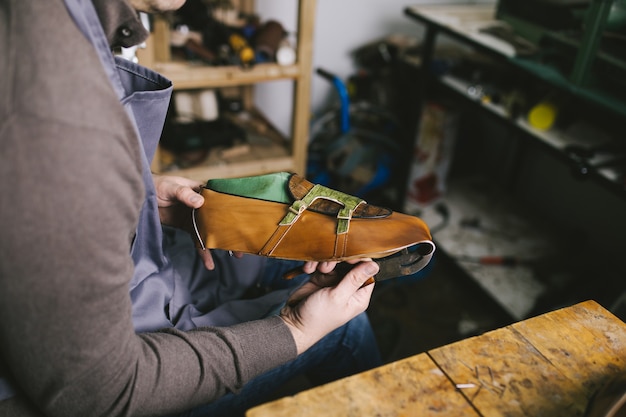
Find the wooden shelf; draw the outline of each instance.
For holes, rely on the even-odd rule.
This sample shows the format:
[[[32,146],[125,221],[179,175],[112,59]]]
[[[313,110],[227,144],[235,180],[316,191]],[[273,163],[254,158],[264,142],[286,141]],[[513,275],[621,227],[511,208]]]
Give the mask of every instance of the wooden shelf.
[[[450,75],[444,75],[437,78],[439,82],[443,85],[489,112],[519,129],[537,141],[545,145],[562,157],[568,160],[572,165],[576,162],[566,154],[567,148],[573,146],[584,148],[591,148],[608,144],[611,138],[609,135],[586,135],[582,141],[580,137],[573,137],[561,129],[554,127],[548,130],[539,130],[530,125],[526,117],[519,116],[514,119],[509,116],[504,108],[500,105],[482,101],[478,98],[470,97],[467,93],[470,83]],[[589,172],[585,175],[596,179],[619,195],[624,196],[625,189],[617,169],[609,167],[599,168],[592,168],[596,164],[600,164],[606,160],[611,159],[611,155],[599,153],[588,160],[590,167]]]
[[[615,103],[587,88],[578,87],[549,67],[536,65],[528,59],[514,56],[514,48],[500,40],[482,33],[479,29],[496,24],[493,5],[437,6],[421,5],[405,9],[406,14],[425,26],[418,83],[420,93],[416,101],[417,121],[421,118],[423,103],[437,93],[468,113],[468,117],[487,115],[493,123],[478,135],[491,135],[488,141],[476,137],[470,132],[464,132],[461,139],[475,140],[470,144],[464,142],[466,154],[458,153],[456,178],[449,178],[441,203],[423,208],[419,214],[431,228],[435,242],[442,253],[455,260],[460,269],[475,281],[514,318],[524,318],[548,303],[559,302],[590,293],[610,299],[623,291],[622,270],[618,252],[611,249],[620,246],[622,238],[620,216],[625,187],[618,170],[596,167],[611,151],[597,151],[593,157],[576,159],[571,152],[571,146],[593,149],[594,145],[613,143],[614,123],[625,115],[623,102]],[[476,85],[448,73],[444,75],[430,71],[434,59],[441,50],[442,36],[468,50],[491,58],[505,68],[497,70],[523,74],[518,80],[531,80],[562,93],[577,106],[572,113],[580,113],[547,130],[539,130],[530,125],[525,117],[512,116],[504,107],[479,95],[469,93],[468,88]],[[598,120],[611,123],[592,123],[591,117],[599,114],[607,116]],[[588,172],[583,175],[578,162],[589,162]],[[603,193],[595,184],[606,188],[615,195]],[[468,178],[475,172],[481,172],[482,177]],[[470,68],[464,68],[463,74],[471,73]],[[508,136],[500,141],[501,132]],[[548,219],[537,218],[548,213]],[[593,183],[578,180],[593,179]]]
[[[234,66],[211,66],[198,63],[180,62],[156,62],[152,67],[157,71],[172,81],[176,90],[188,89],[217,88],[254,84],[260,82],[274,81],[285,79],[296,79],[302,74],[298,65],[284,66],[276,64],[259,64],[250,69],[246,69]]]
[[[170,152],[161,148],[159,150],[160,173],[172,173],[203,182],[210,178],[248,176],[281,171],[295,172],[297,168],[290,152],[290,144],[267,120],[262,113],[254,109],[243,113],[243,117],[229,117],[234,123],[247,130],[247,139],[245,143],[236,143],[231,147],[216,147],[210,150],[207,155],[201,162],[189,167],[176,166],[176,156]]]
[[[296,64],[284,66],[272,63],[257,64],[248,69],[237,66],[212,66],[198,62],[173,60],[170,51],[169,23],[163,18],[154,18],[152,35],[146,43],[146,47],[137,53],[139,59],[142,64],[155,70],[172,81],[175,90],[216,89],[231,87],[241,87],[244,110],[254,113],[253,97],[255,84],[281,80],[292,80],[294,84],[293,95],[287,98],[293,102],[291,132],[288,138],[276,138],[274,128],[267,122],[269,135],[263,139],[262,134],[252,134],[247,136],[254,139],[245,144],[246,152],[239,152],[241,145],[230,150],[214,148],[200,166],[172,168],[172,164],[168,163],[168,152],[158,147],[152,166],[154,172],[182,176],[202,181],[212,178],[259,175],[271,172],[284,171],[296,172],[305,176],[310,116],[310,94],[312,70],[312,44],[316,5],[316,0],[293,0],[298,2],[296,60]],[[254,9],[254,0],[238,0],[234,5],[241,10],[251,13]]]
[[[172,172],[164,171],[164,174],[174,173],[177,175],[203,182],[211,178],[222,178],[258,175],[266,173],[271,173],[279,171],[286,171],[291,172],[295,170],[291,157],[285,156],[286,157],[266,158],[255,160],[243,161],[223,162],[212,165],[207,163],[199,166],[188,168],[178,169]]]
[[[539,61],[535,58],[518,56],[512,45],[494,36],[480,32],[484,28],[499,26],[507,26],[506,22],[497,19],[495,5],[489,4],[482,5],[473,4],[471,5],[419,5],[407,7],[404,11],[406,15],[462,42],[489,54],[501,57],[511,64],[549,84],[573,95],[601,107],[606,111],[621,116],[626,116],[626,103],[621,96],[613,91],[603,90],[593,86],[579,86],[571,80],[571,75],[565,74],[557,68]],[[598,56],[602,57],[616,68],[623,68],[626,64],[617,59],[598,51]],[[578,49],[579,44],[570,40],[563,36],[558,36],[562,43],[568,42],[572,48]],[[551,33],[551,39],[557,36]]]

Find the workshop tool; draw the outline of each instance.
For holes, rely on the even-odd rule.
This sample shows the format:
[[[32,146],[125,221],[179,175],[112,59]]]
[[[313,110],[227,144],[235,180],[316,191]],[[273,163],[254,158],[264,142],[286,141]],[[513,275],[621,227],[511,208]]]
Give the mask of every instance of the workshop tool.
[[[275,62],[276,60],[277,52],[282,42],[288,34],[281,23],[275,20],[269,20],[262,25],[257,31],[255,37],[255,47],[257,60],[261,62]]]
[[[237,33],[233,33],[228,37],[228,42],[230,47],[233,51],[238,59],[239,65],[244,68],[251,68],[255,63],[255,54],[253,49],[248,43],[245,37]]]
[[[626,147],[620,143],[611,142],[609,143],[600,145],[593,147],[584,147],[575,145],[567,146],[564,150],[567,155],[571,158],[574,164],[573,174],[579,178],[584,178],[591,172],[603,168],[612,168],[616,169],[619,175],[624,176],[623,172],[626,171]],[[597,160],[601,156],[606,156],[605,159]]]
[[[435,244],[429,241],[427,242],[421,242],[408,248],[405,248],[395,254],[382,258],[372,260],[379,265],[379,272],[367,280],[363,285],[368,285],[374,282],[378,282],[404,276],[412,275],[418,272],[428,265],[432,257],[435,250]],[[337,265],[333,271],[335,273],[342,276],[351,270],[356,264],[351,264],[343,262]],[[302,267],[298,267],[287,272],[283,275],[283,278],[289,280],[304,273]]]
[[[604,168],[614,168],[620,171],[626,170],[626,155],[617,155],[619,156],[610,157],[602,162],[592,163],[581,163],[579,167],[578,174],[585,175],[589,173],[592,169],[596,170]]]

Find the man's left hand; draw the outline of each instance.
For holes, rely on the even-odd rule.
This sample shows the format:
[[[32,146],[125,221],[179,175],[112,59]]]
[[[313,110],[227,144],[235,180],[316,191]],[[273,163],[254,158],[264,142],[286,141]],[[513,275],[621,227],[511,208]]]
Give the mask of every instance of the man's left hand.
[[[181,177],[171,176],[165,176],[153,174],[153,179],[156,189],[160,220],[164,224],[190,231],[191,219],[191,209],[200,208],[204,203],[204,199],[198,192],[202,184],[196,181]]]
[[[201,207],[204,203],[204,199],[198,192],[202,183],[182,177],[172,176],[166,176],[153,174],[153,179],[156,189],[159,212],[161,223],[170,226],[179,228],[190,233],[195,241],[195,233],[193,229],[192,216],[191,211]],[[199,254],[206,268],[212,270],[216,267],[209,249],[198,249]],[[235,252],[235,256],[239,257],[242,255]]]

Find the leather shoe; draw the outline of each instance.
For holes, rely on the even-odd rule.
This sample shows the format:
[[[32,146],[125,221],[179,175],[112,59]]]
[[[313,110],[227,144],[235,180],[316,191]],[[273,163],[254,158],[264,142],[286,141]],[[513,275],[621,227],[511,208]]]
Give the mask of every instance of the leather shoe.
[[[361,199],[308,181],[300,176],[285,172],[248,177],[209,180],[201,192],[206,202],[202,207],[194,211],[193,220],[199,244],[203,249],[218,249],[257,254],[262,256],[305,261],[340,261],[358,258],[379,258],[387,256],[420,242],[432,240],[429,229],[421,219],[384,208],[368,204]]]

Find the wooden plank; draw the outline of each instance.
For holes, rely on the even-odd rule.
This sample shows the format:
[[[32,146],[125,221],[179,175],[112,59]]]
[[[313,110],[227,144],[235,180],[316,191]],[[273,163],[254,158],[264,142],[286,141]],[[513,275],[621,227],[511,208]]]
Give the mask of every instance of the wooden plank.
[[[492,5],[473,5],[459,5],[455,6],[443,5],[422,5],[406,8],[412,17],[423,22],[430,26],[437,25],[464,38],[469,39],[490,49],[509,57],[515,56],[515,49],[511,44],[491,35],[481,33],[481,29],[488,27],[507,25],[503,22],[495,19],[495,7]]]
[[[260,82],[289,79],[296,79],[302,74],[297,65],[285,66],[270,63],[257,65],[248,69],[235,66],[213,66],[195,63],[169,61],[169,62],[158,61],[154,63],[153,68],[172,81],[176,90],[208,88],[248,85]]]
[[[294,416],[305,417],[348,417],[377,416],[382,417],[474,416],[478,415],[426,354],[422,354],[337,381],[251,409],[245,416],[250,417],[290,417]]]
[[[600,383],[618,372],[626,372],[625,361],[626,325],[592,302],[553,312],[427,352],[454,383],[470,387],[462,390],[466,397],[483,416],[498,416],[569,417],[582,415],[590,395]]]
[[[468,27],[473,29],[495,23],[495,7],[492,5],[420,5],[407,8],[413,13],[420,16],[424,19],[444,26],[456,31],[460,31],[467,30]]]
[[[293,172],[294,168],[293,159],[287,155],[282,157],[261,157],[251,160],[231,162],[226,162],[219,164],[210,165],[208,164],[162,172],[165,175],[173,175],[180,176],[202,182],[206,182],[208,179],[217,178],[240,177],[265,174],[281,171]]]
[[[454,383],[473,387],[462,390],[467,398],[479,411],[484,416],[496,416],[569,417],[581,415],[584,405],[579,399],[584,396],[581,390],[555,367],[518,333],[507,327],[428,352]]]
[[[590,396],[603,384],[615,375],[626,374],[626,325],[596,302],[588,301],[520,322],[482,335],[467,339],[366,372],[251,409],[246,417],[287,416],[360,416],[364,415],[387,416],[494,416],[563,417],[582,416]]]
[[[511,327],[517,331],[557,368],[571,380],[579,383],[587,399],[611,378],[619,374],[626,374],[626,324],[594,301],[588,301],[571,307],[513,324]]]
[[[293,101],[294,105],[294,111],[292,121],[292,152],[294,160],[295,171],[301,175],[306,175],[306,163],[309,138],[310,110],[313,56],[313,35],[317,0],[299,0],[298,21],[299,32],[298,35],[298,41],[296,49],[297,57],[297,65],[300,70],[300,76],[296,81]]]

